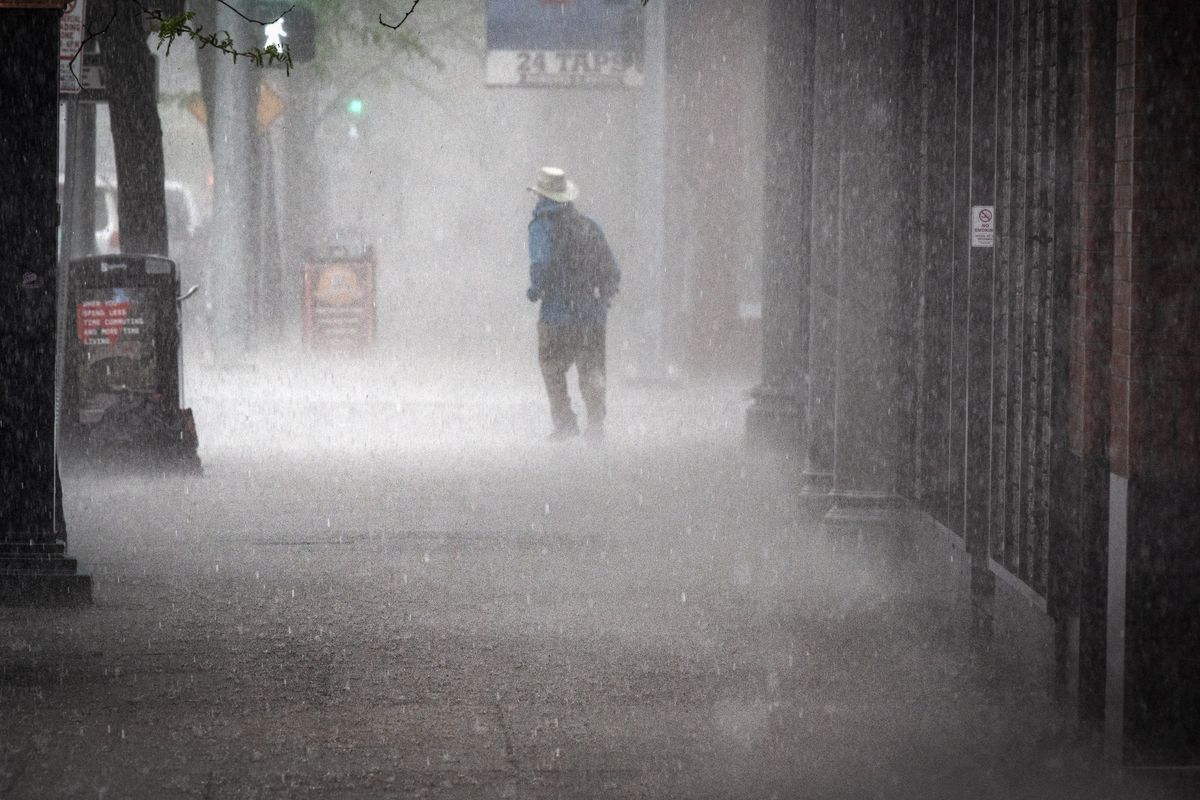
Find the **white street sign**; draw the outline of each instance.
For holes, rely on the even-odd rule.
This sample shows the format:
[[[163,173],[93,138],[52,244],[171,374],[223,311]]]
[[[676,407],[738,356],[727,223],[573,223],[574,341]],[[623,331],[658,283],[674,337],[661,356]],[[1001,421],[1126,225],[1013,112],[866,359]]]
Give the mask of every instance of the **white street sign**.
[[[85,12],[86,4],[85,0],[71,0],[67,3],[60,20],[60,59],[71,59],[78,53],[83,43],[85,32]]]
[[[71,94],[80,92],[82,88],[77,77],[81,70],[82,61],[81,50],[85,36],[85,14],[86,4],[85,0],[71,0],[66,5],[60,20],[60,49],[59,92]],[[73,67],[75,75],[71,75]]]

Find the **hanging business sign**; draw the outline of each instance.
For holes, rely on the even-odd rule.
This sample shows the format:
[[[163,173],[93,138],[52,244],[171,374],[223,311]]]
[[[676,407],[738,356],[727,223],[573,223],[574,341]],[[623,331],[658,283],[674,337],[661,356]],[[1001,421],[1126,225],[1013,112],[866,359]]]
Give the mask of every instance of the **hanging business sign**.
[[[487,38],[486,83],[491,86],[548,87],[636,87],[642,84],[645,35],[641,0],[487,0]]]

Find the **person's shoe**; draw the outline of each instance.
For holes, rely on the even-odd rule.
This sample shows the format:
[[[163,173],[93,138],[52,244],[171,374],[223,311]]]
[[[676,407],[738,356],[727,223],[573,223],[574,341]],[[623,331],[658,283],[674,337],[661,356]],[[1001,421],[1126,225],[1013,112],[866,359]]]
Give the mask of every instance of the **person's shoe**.
[[[555,429],[548,437],[548,441],[553,442],[562,442],[575,437],[579,435],[579,430],[577,426],[563,426]]]

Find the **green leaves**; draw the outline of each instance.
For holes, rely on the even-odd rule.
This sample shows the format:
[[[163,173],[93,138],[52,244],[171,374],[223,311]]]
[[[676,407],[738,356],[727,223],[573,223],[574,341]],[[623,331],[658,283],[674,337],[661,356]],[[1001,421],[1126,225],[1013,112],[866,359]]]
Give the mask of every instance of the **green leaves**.
[[[293,65],[290,49],[286,43],[281,46],[272,44],[265,47],[239,48],[227,31],[205,32],[203,25],[194,25],[195,12],[189,11],[172,15],[166,15],[158,9],[144,8],[145,15],[158,24],[158,49],[165,47],[167,55],[175,41],[187,37],[201,48],[210,46],[231,56],[236,64],[238,58],[247,58],[257,67],[281,65],[290,74]]]

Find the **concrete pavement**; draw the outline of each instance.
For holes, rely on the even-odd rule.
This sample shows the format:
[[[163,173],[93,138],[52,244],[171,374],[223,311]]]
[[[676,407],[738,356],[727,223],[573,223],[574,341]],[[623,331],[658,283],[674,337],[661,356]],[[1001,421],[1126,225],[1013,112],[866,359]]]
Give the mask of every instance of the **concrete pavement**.
[[[614,380],[608,442],[603,448],[545,444],[544,402],[536,381],[492,375],[480,391],[462,375],[420,376],[403,368],[308,366],[274,374],[205,375],[194,397],[207,473],[199,478],[76,477],[66,481],[70,550],[95,580],[95,606],[77,610],[0,609],[0,797],[9,798],[494,798],[854,798],[1185,797],[1176,786],[1103,769],[1086,749],[1071,745],[1051,699],[999,663],[971,654],[943,601],[901,568],[829,545],[817,523],[822,508],[797,500],[790,466],[743,450],[743,387],[637,389]]]

